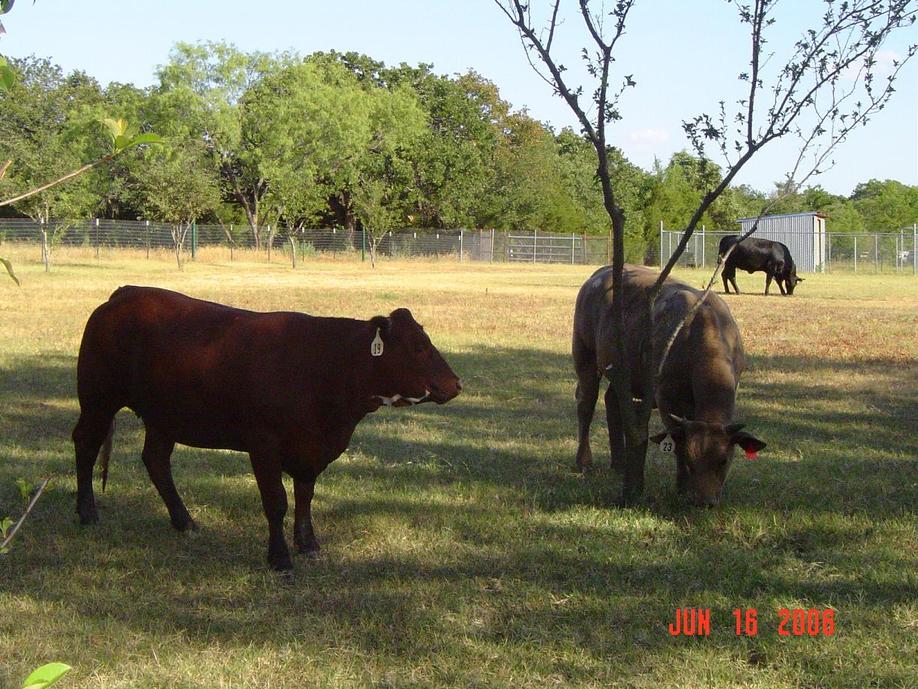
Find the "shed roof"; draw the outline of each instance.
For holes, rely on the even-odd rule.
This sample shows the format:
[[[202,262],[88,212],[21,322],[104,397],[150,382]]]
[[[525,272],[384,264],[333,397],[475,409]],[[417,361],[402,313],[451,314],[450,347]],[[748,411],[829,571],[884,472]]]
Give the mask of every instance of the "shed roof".
[[[789,218],[810,217],[814,216],[824,218],[829,218],[826,214],[816,211],[811,211],[807,212],[767,215],[762,216],[761,220],[784,218]],[[747,217],[738,219],[736,222],[753,221],[757,219],[757,217]]]

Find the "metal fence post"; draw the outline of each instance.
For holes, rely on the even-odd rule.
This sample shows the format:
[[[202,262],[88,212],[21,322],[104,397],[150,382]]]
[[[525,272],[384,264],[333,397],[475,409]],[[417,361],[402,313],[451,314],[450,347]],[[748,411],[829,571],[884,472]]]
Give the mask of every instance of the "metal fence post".
[[[918,274],[918,224],[913,224],[913,253],[912,251],[913,259],[913,274]]]
[[[855,235],[854,238],[854,271],[856,274],[857,270],[857,261],[858,257],[857,240],[857,235]]]
[[[879,272],[878,247],[878,236],[875,232],[873,236],[874,238],[874,264],[875,272]]]
[[[575,234],[571,232],[571,265],[574,265],[575,259]]]
[[[145,248],[146,258],[149,259],[150,253],[150,221],[146,219],[145,224]]]
[[[664,233],[663,226],[663,222],[661,219],[660,224],[660,233],[659,231],[660,239],[660,246],[659,259],[660,267],[662,268],[664,264],[663,257],[663,238],[664,240],[663,233]]]
[[[831,254],[831,233],[825,233],[826,238],[827,256],[825,270],[827,273],[830,269],[831,265],[832,252]]]
[[[98,260],[100,256],[99,249],[99,219],[95,217],[94,221],[95,233],[95,256]]]
[[[459,262],[461,263],[463,259],[463,229],[460,229],[459,238]]]
[[[701,267],[704,268],[705,261],[704,250],[704,246],[706,242],[708,232],[703,224],[701,227]]]
[[[193,261],[196,259],[197,246],[197,242],[198,238],[196,221],[192,221],[191,232],[191,257]]]
[[[361,232],[361,261],[363,262],[365,261],[366,243],[366,232],[365,227]]]

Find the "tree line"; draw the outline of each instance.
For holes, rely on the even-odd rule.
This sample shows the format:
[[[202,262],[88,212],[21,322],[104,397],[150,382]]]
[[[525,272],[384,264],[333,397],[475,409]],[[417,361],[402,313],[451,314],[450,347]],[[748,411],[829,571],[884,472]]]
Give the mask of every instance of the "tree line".
[[[218,223],[249,234],[258,247],[264,226],[291,237],[303,227],[366,228],[372,238],[389,229],[480,228],[606,235],[610,228],[596,174],[596,155],[589,141],[569,128],[557,132],[503,100],[496,86],[480,74],[437,75],[429,64],[391,66],[357,53],[320,52],[304,57],[291,53],[245,53],[226,43],[178,44],[149,89],[115,82],[104,87],[83,71],[67,73],[49,60],[35,57],[8,60],[16,79],[0,95],[0,165],[12,160],[0,182],[0,199],[34,188],[95,158],[111,144],[102,122],[107,118],[126,119],[137,133],[157,133],[167,145],[138,147],[101,168],[0,211],[41,221],[84,218],[141,219],[187,226],[193,221]],[[684,151],[647,171],[633,164],[614,146],[607,155],[621,204],[629,219],[625,243],[628,261],[654,260],[661,220],[668,229],[683,228],[702,196],[721,181],[720,167]],[[702,222],[710,229],[735,230],[737,218],[757,215],[766,202],[780,197],[771,212],[821,211],[829,216],[832,231],[891,231],[918,220],[918,188],[890,180],[860,183],[849,197],[830,194],[817,185],[789,195],[779,182],[768,193],[745,186],[729,187],[705,213]]]

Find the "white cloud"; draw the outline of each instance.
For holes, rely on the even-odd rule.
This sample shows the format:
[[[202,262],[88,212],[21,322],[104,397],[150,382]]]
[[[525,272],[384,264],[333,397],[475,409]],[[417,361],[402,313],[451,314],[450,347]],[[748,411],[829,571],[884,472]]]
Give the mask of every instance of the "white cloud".
[[[888,76],[894,72],[895,68],[894,63],[901,62],[902,56],[894,50],[881,50],[877,52],[875,57],[876,63],[873,68],[874,74],[878,77],[883,77]],[[849,81],[853,81],[859,78],[863,65],[862,61],[851,65],[842,72],[842,78]]]
[[[660,145],[668,141],[670,137],[669,132],[663,129],[647,128],[632,131],[629,135],[629,139],[636,147],[649,149]]]

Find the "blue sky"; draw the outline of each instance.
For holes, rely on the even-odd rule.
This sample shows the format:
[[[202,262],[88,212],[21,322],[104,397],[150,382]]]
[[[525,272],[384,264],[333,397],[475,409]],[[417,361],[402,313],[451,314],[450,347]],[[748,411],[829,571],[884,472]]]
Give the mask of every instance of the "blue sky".
[[[81,68],[105,84],[113,80],[145,86],[155,82],[155,68],[167,61],[171,46],[178,41],[226,40],[245,50],[293,50],[305,54],[320,50],[359,51],[388,64],[430,62],[437,73],[452,74],[473,69],[497,84],[505,101],[558,128],[576,124],[571,113],[529,66],[513,27],[490,0],[335,0],[259,0],[163,0],[155,4],[138,0],[37,0],[19,0],[11,13],[2,18],[8,33],[0,39],[0,54],[19,57],[31,54],[48,57],[68,70]],[[620,147],[631,161],[649,170],[655,157],[665,162],[673,152],[687,147],[680,122],[698,113],[713,111],[721,99],[730,103],[740,95],[737,73],[746,70],[748,48],[735,17],[735,9],[722,0],[646,0],[634,9],[616,66],[619,75],[633,74],[638,87],[629,90],[621,104],[623,119],[610,130],[609,142]],[[834,168],[812,180],[833,193],[848,195],[859,181],[888,178],[918,186],[918,62],[912,61],[901,74],[892,103],[837,150]],[[780,143],[761,153],[738,180],[766,191],[794,164],[794,145]],[[787,0],[770,44],[778,61],[822,3],[811,0]],[[560,30],[556,43],[571,76],[578,75],[578,49],[584,43],[576,17],[570,16]],[[880,69],[918,39],[918,29],[913,29],[885,48]]]

